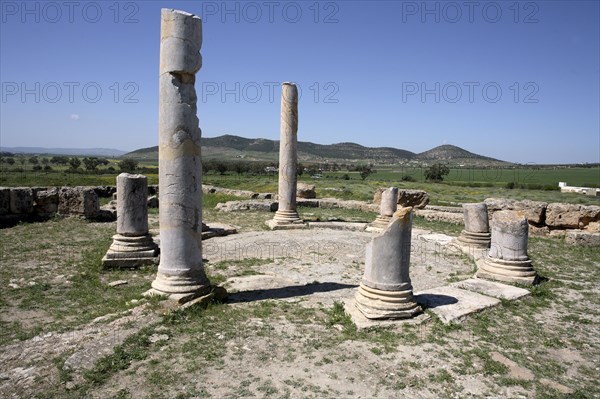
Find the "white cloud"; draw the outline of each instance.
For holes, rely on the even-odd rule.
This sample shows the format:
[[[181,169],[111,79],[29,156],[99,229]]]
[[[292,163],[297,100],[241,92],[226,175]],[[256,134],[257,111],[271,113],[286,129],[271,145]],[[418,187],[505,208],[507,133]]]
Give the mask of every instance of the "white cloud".
[[[71,114],[70,117],[70,119],[74,120],[78,120],[80,119],[80,115],[78,114]]]

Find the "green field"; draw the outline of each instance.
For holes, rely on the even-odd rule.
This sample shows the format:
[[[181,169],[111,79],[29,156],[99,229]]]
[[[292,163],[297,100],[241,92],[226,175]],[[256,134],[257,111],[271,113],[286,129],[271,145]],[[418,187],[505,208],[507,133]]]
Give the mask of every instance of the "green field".
[[[600,187],[600,167],[545,168],[527,167],[511,169],[453,168],[441,184],[423,180],[425,168],[418,167],[384,166],[374,166],[376,171],[365,180],[361,179],[358,172],[348,172],[344,170],[333,172],[322,172],[320,178],[312,178],[306,174],[300,176],[299,181],[316,185],[318,196],[344,199],[371,200],[376,188],[394,186],[409,189],[422,189],[430,194],[431,204],[446,205],[454,205],[459,203],[480,201],[490,197],[496,197],[537,200],[549,202],[562,202],[600,205],[600,199],[583,195],[562,193],[558,189],[558,182],[563,181],[576,186]],[[109,164],[93,172],[78,170],[77,172],[69,171],[66,166],[54,166],[52,171],[32,171],[33,165],[25,164],[19,165],[20,171],[15,171],[15,166],[0,165],[0,186],[42,186],[115,185],[119,171],[117,159],[111,159]],[[203,183],[221,187],[242,189],[260,192],[277,192],[277,173],[257,175],[228,172],[222,175],[212,171],[203,175]],[[158,184],[158,172],[156,162],[149,161],[139,163],[140,173],[144,173],[148,178],[148,184]],[[407,176],[411,176],[414,181],[402,181]]]

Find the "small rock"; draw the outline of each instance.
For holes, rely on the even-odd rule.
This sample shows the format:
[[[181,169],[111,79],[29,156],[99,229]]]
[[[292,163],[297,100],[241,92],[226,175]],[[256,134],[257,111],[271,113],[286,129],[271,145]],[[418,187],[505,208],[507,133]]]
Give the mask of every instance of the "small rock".
[[[107,284],[111,287],[114,287],[122,285],[128,284],[128,281],[126,280],[118,280],[114,281]]]
[[[169,336],[166,334],[154,334],[149,337],[149,341],[152,343],[155,343],[159,341],[165,341],[169,339]]]
[[[34,286],[38,284],[34,281],[29,281],[28,284],[28,286]]]
[[[65,388],[68,390],[72,390],[76,388],[76,384],[74,382],[70,381],[65,384]]]
[[[9,287],[14,289],[18,289],[20,288],[17,284],[11,283],[8,284]]]

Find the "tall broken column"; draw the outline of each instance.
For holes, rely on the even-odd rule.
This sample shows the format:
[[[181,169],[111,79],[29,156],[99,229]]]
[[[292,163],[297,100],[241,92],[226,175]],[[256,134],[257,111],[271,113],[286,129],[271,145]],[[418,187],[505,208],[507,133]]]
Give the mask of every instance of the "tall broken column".
[[[297,180],[297,141],[298,119],[298,90],[294,83],[285,82],[282,84],[281,103],[280,126],[279,174],[278,187],[278,208],[273,219],[266,222],[271,229],[282,229],[303,228],[307,226],[299,217],[296,206]]]
[[[459,243],[465,246],[471,246],[477,248],[487,248],[490,246],[491,236],[489,229],[489,224],[487,206],[485,203],[466,203],[462,205],[463,209],[464,221],[465,229],[463,230],[458,238]]]
[[[147,195],[148,189],[146,176],[134,174],[122,173],[117,176],[117,190],[118,194],[117,207],[117,234],[113,236],[113,241],[107,253],[102,260],[103,266],[110,267],[130,268],[148,264],[155,264],[158,260],[158,247],[149,233],[148,226]]]
[[[409,274],[412,224],[412,207],[402,208],[395,212],[392,219],[382,235],[373,238],[366,248],[365,273],[355,297],[355,304],[364,316],[370,319],[395,318],[407,318],[412,317],[421,312],[420,306],[414,301],[412,284]]]
[[[195,76],[202,63],[200,52],[202,40],[202,26],[200,17],[181,11],[169,9],[161,9],[161,25],[159,99],[159,187],[160,197],[159,208],[161,257],[156,278],[152,284],[153,292],[167,295],[182,302],[211,293],[211,286],[203,268],[201,235],[202,227],[202,181],[200,131],[196,105]]]
[[[477,277],[500,281],[527,284],[533,284],[537,282],[538,278],[536,271],[532,268],[532,263],[528,256],[528,219],[517,211],[498,211],[493,214],[491,237],[491,244],[488,256],[483,261],[478,263]]]
[[[398,193],[398,187],[390,187],[382,192],[381,197],[380,210],[380,214],[373,222],[369,224],[366,230],[369,231],[381,231],[385,230],[392,219],[393,214],[397,211]]]

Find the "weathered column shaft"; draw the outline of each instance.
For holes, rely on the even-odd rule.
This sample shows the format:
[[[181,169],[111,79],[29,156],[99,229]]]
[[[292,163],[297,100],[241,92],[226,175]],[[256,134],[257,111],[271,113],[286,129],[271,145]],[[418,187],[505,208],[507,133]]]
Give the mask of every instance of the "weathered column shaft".
[[[296,85],[293,83],[286,82],[282,84],[280,126],[279,174],[278,187],[278,208],[272,220],[266,222],[271,229],[288,229],[303,228],[308,226],[299,218],[296,205],[297,187],[297,141],[298,119],[298,93]]]
[[[156,280],[152,284],[153,288],[166,294],[180,294],[199,293],[211,288],[203,268],[201,236],[202,224],[202,181],[200,131],[196,104],[195,75],[202,65],[200,51],[202,40],[201,19],[194,15],[175,10],[163,9],[161,15],[159,130],[159,184],[160,200],[159,204],[161,251],[161,257]]]
[[[147,179],[145,175],[122,173],[117,176],[117,190],[119,197],[117,201],[117,233],[126,236],[139,236],[148,234],[147,188]]]
[[[529,259],[527,251],[528,243],[528,220],[524,217],[518,216],[515,211],[501,211],[495,213],[492,226],[492,232],[491,245],[489,254],[491,258],[502,259],[512,261],[525,261]]]
[[[487,209],[487,205],[484,203],[466,203],[462,205],[463,209],[465,228],[466,231],[474,233],[489,233],[489,225]]]
[[[409,274],[411,242],[412,218],[412,208],[400,208],[394,215],[392,220],[381,235],[376,237],[367,245],[365,257],[365,273],[355,297],[356,307],[368,318],[372,319],[385,318],[405,318],[414,316],[422,310],[413,299],[413,289]]]
[[[386,189],[381,193],[380,212],[376,219],[367,226],[367,231],[376,232],[380,232],[386,229],[398,207],[398,197],[399,191],[397,187],[391,187]]]
[[[518,211],[499,211],[494,214],[492,222],[491,245],[488,256],[483,262],[479,262],[476,275],[481,278],[526,284],[535,284],[538,280],[537,274],[533,267],[527,251],[528,241],[528,219]]]
[[[113,241],[102,261],[104,267],[113,267],[128,268],[157,263],[158,247],[148,231],[147,192],[147,177],[140,175],[123,173],[117,176],[117,190],[118,194],[117,207],[117,234],[113,236]]]
[[[398,206],[397,207],[398,199],[398,187],[391,187],[382,192],[380,208],[380,215],[383,216],[389,217],[391,218],[396,211]]]
[[[296,211],[297,170],[297,141],[298,119],[298,92],[295,83],[282,83],[280,126],[279,176],[278,197],[279,195],[279,210],[284,211]]]
[[[465,228],[458,237],[458,241],[464,246],[471,246],[482,249],[490,247],[490,239],[489,224],[487,206],[485,203],[466,203],[462,205],[463,209],[464,221]]]

